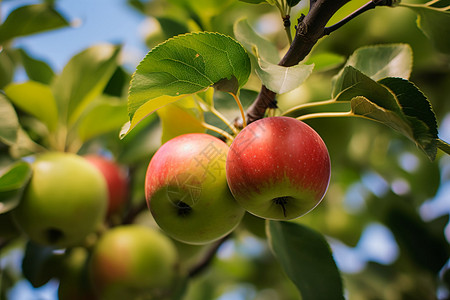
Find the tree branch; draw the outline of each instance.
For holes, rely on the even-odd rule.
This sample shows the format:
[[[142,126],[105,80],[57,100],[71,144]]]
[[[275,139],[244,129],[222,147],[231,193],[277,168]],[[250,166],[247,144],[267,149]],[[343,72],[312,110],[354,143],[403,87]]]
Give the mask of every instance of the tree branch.
[[[393,0],[372,0],[354,12],[335,24],[324,29],[324,35],[328,35],[332,32],[338,29],[356,17],[367,11],[375,8],[378,6],[392,6],[393,4]]]
[[[279,63],[280,66],[290,67],[296,65],[304,59],[310,52],[319,39],[327,35],[341,27],[350,20],[364,12],[377,6],[392,6],[394,0],[373,0],[343,20],[329,27],[325,27],[333,15],[350,0],[310,0],[310,8],[308,14],[300,18],[296,27],[296,33],[293,41],[289,49]],[[253,104],[247,110],[246,115],[248,124],[264,117],[265,113],[268,108],[277,108],[276,94],[263,85]],[[242,128],[242,121],[237,120],[235,125]]]
[[[222,238],[216,242],[211,247],[202,259],[194,266],[188,271],[188,277],[191,278],[196,276],[206,269],[207,267],[212,261],[221,245],[227,240],[230,238],[231,234],[228,234],[228,235]]]

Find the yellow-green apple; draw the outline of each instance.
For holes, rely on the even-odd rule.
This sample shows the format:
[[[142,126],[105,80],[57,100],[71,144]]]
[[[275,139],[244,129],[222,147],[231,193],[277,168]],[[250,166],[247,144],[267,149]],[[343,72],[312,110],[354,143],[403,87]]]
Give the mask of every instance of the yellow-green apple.
[[[151,212],[157,224],[172,237],[183,242],[193,244],[205,244],[220,239],[236,228],[242,218],[245,211],[235,201],[227,185],[225,170],[226,158],[229,149],[228,145],[219,139],[210,135],[202,133],[192,133],[178,136],[170,140],[161,146],[152,158],[147,169],[145,188],[146,199]]]
[[[317,132],[305,123],[289,117],[270,117],[258,120],[245,127],[236,137],[230,147],[226,165],[227,180],[231,191],[235,198],[248,212],[263,218],[277,220],[285,220],[297,218],[314,208],[323,198],[327,190],[330,179],[330,160],[328,151],[325,144]]]
[[[32,240],[40,244],[63,248],[83,243],[86,236],[95,231],[104,219],[107,206],[107,189],[105,180],[100,171],[82,157],[75,154],[59,152],[48,152],[39,156],[32,164],[33,174],[19,205],[12,211],[14,219],[19,226],[28,236]]]
[[[123,208],[127,200],[128,192],[128,179],[127,174],[124,169],[120,167],[117,163],[103,156],[91,154],[83,156],[91,163],[101,171],[106,180],[107,185],[108,189],[108,207],[107,216],[120,212]]]
[[[174,285],[177,272],[177,253],[175,247],[170,239],[157,230],[141,225],[132,224],[117,226],[107,231],[98,241],[94,248],[89,264],[89,271],[92,284],[101,299],[113,300],[132,299],[157,299],[170,292],[170,288]]]

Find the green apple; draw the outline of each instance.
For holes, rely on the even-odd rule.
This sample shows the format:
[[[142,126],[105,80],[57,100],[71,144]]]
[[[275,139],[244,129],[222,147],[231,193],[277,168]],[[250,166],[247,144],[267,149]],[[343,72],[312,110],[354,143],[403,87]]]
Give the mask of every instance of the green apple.
[[[157,230],[145,226],[132,224],[133,225],[122,225],[109,230],[100,238],[93,251],[89,264],[89,271],[93,287],[102,299],[113,300],[118,299],[157,299],[170,292],[177,274],[177,254],[175,246],[169,238]]]
[[[116,213],[119,213],[123,208],[128,199],[128,181],[127,174],[124,169],[120,167],[117,163],[105,157],[98,155],[90,154],[90,155],[83,156],[91,163],[101,171],[106,180],[107,185],[108,189],[108,206],[107,215],[109,216]]]
[[[151,212],[157,224],[174,239],[191,244],[205,244],[220,239],[235,229],[240,222],[245,212],[235,201],[227,185],[225,170],[226,156],[229,149],[228,145],[219,139],[210,135],[202,133],[192,133],[178,136],[170,140],[161,146],[152,158],[147,169],[145,187],[146,199]]]
[[[17,224],[28,236],[33,241],[40,244],[63,248],[81,244],[90,233],[94,232],[104,219],[107,206],[107,189],[105,180],[100,172],[82,157],[74,154],[59,152],[51,152],[40,155],[33,163],[32,168],[33,172],[32,177],[24,192],[23,198],[18,206],[13,211],[13,216]]]
[[[328,188],[331,172],[330,159],[327,147],[317,132],[305,123],[289,117],[269,117],[253,122],[242,130],[236,137],[231,145],[226,165],[227,180],[231,191],[238,202],[249,212],[257,216],[268,219],[279,220],[294,219],[308,212],[318,205],[324,196]]]

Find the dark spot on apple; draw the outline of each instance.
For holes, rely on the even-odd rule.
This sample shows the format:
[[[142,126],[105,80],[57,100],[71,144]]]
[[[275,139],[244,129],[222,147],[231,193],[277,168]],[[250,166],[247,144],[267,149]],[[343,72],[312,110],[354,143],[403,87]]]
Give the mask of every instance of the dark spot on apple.
[[[192,209],[191,206],[180,200],[176,202],[177,213],[178,215],[183,217],[187,216],[191,213]]]
[[[54,228],[48,228],[45,232],[46,237],[50,244],[54,244],[59,242],[64,236],[64,234],[60,229]]]
[[[286,208],[286,206],[289,200],[293,199],[292,197],[288,196],[281,196],[283,197],[278,197],[273,199],[273,201],[276,205],[280,205],[283,211],[283,216],[286,217],[287,217]]]

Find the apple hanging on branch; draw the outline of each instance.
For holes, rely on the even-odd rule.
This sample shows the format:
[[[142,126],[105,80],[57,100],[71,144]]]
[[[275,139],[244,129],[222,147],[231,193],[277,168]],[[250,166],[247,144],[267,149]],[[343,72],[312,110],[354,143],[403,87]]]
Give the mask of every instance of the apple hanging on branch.
[[[228,145],[214,136],[202,133],[193,133],[178,136],[170,140],[161,146],[152,158],[149,164],[146,175],[145,192],[148,206],[156,222],[167,234],[180,241],[191,244],[206,244],[222,238],[232,231],[240,222],[245,212],[234,199],[228,187],[225,172],[226,157],[229,149]]]
[[[106,213],[108,192],[105,180],[101,172],[82,157],[72,153],[50,152],[38,156],[32,166],[33,174],[29,183],[25,190],[23,198],[20,203],[12,212],[14,218],[17,223],[30,239],[39,244],[52,246],[60,248],[64,248],[83,244],[84,240],[89,234],[94,232],[103,221]]]
[[[230,147],[226,165],[227,180],[231,191],[238,203],[252,214],[266,219],[281,220],[294,219],[306,213],[318,205],[326,193],[330,179],[331,170],[329,154],[325,144],[317,132],[305,123],[289,117],[267,117],[254,122],[243,129],[236,137]]]

